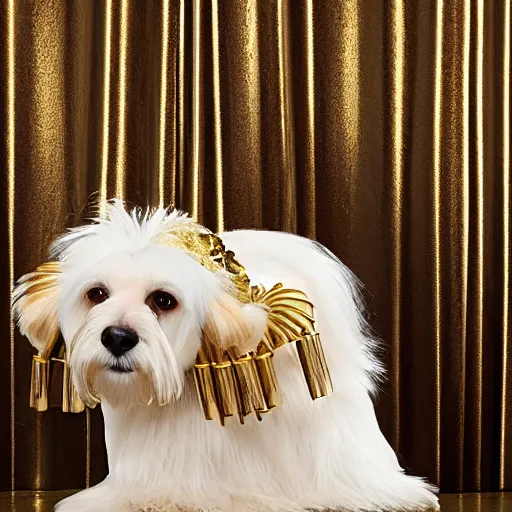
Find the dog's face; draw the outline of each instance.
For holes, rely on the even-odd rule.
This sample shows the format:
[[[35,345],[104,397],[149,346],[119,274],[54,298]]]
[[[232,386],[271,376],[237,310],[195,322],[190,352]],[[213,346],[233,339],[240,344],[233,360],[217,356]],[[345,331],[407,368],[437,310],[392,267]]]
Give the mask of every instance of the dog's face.
[[[178,214],[158,210],[151,216],[142,217],[128,214],[119,203],[113,203],[108,222],[103,221],[71,232],[55,244],[54,252],[61,261],[63,270],[54,292],[33,300],[20,299],[16,305],[21,329],[39,350],[44,350],[44,333],[53,327],[56,318],[65,341],[75,384],[78,392],[87,405],[92,405],[99,398],[114,406],[123,407],[155,401],[163,406],[181,395],[185,374],[193,365],[204,336],[223,348],[238,347],[241,352],[248,350],[262,336],[266,323],[266,312],[254,305],[243,305],[231,294],[224,270],[214,274],[176,247],[154,244],[155,237],[173,222],[184,222]]]
[[[180,395],[184,371],[192,366],[201,343],[201,338],[208,302],[215,299],[208,295],[216,284],[209,272],[175,248],[149,246],[137,252],[114,251],[93,265],[81,262],[63,274],[61,303],[59,313],[61,329],[70,355],[70,361],[80,393],[90,402],[92,390],[111,401],[147,402],[155,398],[161,405]]]

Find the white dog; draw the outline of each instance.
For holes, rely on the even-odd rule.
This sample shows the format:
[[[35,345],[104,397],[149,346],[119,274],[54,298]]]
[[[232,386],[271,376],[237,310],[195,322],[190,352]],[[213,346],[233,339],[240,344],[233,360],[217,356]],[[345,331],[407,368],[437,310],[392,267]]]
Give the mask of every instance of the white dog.
[[[181,227],[200,230],[186,215],[174,210],[127,211],[121,201],[114,200],[107,205],[107,213],[90,224],[70,231],[55,243],[50,255],[62,267],[53,289],[25,296],[21,285],[14,290],[15,310],[21,330],[40,352],[45,350],[56,328],[62,332],[76,389],[89,407],[100,401],[104,417],[109,474],[103,482],[66,499],[57,505],[58,512],[166,511],[296,511],[336,509],[348,511],[389,510],[439,510],[435,489],[419,478],[405,475],[379,428],[371,400],[381,369],[372,351],[374,344],[361,317],[355,277],[326,249],[312,241],[289,234],[259,231],[239,231],[220,234],[226,248],[235,252],[237,261],[244,266],[251,282],[270,288],[278,282],[304,292],[315,306],[316,318],[334,391],[329,397],[313,401],[308,392],[293,343],[276,350],[273,360],[283,403],[258,421],[257,414],[248,415],[243,425],[235,418],[227,418],[224,426],[217,421],[206,421],[196,393],[192,369],[205,335],[225,349],[253,350],[266,329],[268,308],[238,300],[228,271],[220,266],[213,272],[179,244],[165,242],[166,235]]]

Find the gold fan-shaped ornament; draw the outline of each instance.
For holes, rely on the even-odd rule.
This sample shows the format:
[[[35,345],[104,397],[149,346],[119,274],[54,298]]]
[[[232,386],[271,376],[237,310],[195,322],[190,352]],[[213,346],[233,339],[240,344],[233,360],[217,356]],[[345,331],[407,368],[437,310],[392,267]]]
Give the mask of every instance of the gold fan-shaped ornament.
[[[295,342],[302,368],[312,399],[326,396],[332,392],[332,383],[321,344],[319,334],[314,331],[314,307],[305,294],[298,290],[284,288],[280,282],[267,291],[262,284],[251,287],[252,302],[263,304],[268,308],[267,328],[255,351],[232,360],[226,352],[222,361],[208,361],[205,355],[207,351],[201,348],[194,368],[195,380],[198,394],[206,420],[218,418],[224,425],[225,418],[237,415],[242,423],[247,415],[254,411],[258,418],[281,403],[281,398],[272,359],[275,350],[289,343]]]
[[[85,407],[77,393],[72,381],[71,372],[63,345],[56,357],[51,357],[60,336],[59,326],[55,321],[53,332],[49,333],[49,341],[43,351],[33,357],[31,373],[30,406],[38,411],[46,411],[51,403],[61,405],[63,412],[81,413]],[[16,284],[13,300],[14,304],[20,300],[33,301],[45,294],[53,293],[58,283],[58,279],[62,271],[60,263],[54,261],[44,263],[33,272],[25,275]],[[51,388],[53,396],[50,392]]]

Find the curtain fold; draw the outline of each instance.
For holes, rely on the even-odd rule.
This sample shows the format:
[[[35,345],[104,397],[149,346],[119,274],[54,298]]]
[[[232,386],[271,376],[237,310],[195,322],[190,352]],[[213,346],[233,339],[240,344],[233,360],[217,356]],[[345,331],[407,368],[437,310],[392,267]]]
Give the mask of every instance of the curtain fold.
[[[1,258],[2,300],[0,363],[0,489],[74,489],[97,483],[107,472],[100,410],[72,416],[55,410],[39,415],[27,407],[32,347],[14,330],[9,313],[9,292],[13,279],[44,261],[49,242],[66,228],[80,223],[89,200],[118,196],[136,204],[177,205],[213,229],[262,228],[294,232],[321,241],[342,259],[365,284],[371,325],[383,340],[383,359],[390,372],[376,405],[380,425],[406,467],[440,485],[443,491],[512,490],[512,372],[510,284],[510,0],[489,3],[483,0],[389,1],[193,0],[5,1],[0,7],[0,104],[2,125]]]

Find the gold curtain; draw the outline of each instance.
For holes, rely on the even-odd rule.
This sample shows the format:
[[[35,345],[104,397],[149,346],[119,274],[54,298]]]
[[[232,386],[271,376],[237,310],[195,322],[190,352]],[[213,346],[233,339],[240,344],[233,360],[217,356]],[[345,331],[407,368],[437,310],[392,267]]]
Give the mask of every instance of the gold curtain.
[[[68,226],[78,223],[84,206],[96,190],[100,198],[120,196],[139,204],[177,204],[214,229],[256,227],[297,232],[326,244],[352,268],[368,288],[372,324],[387,344],[383,355],[390,375],[376,406],[382,429],[409,469],[441,485],[443,491],[512,489],[512,377],[510,279],[510,35],[511,1],[459,0],[318,0],[4,0],[0,6],[0,108],[2,113],[1,272],[3,282],[0,355],[0,490],[77,488],[98,482],[107,471],[100,412],[68,416],[56,410],[38,415],[27,406],[32,347],[12,329],[9,316],[9,283],[44,260],[49,241]]]

